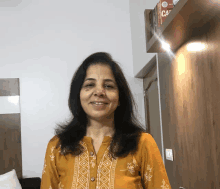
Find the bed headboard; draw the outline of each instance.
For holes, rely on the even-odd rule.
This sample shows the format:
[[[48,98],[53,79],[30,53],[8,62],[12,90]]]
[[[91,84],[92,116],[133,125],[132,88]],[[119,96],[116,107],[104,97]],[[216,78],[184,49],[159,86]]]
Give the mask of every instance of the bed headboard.
[[[20,110],[20,95],[19,78],[11,78],[9,79],[0,79],[0,174],[3,174],[12,170],[14,168],[19,179],[22,177],[22,164],[21,141],[21,133]]]

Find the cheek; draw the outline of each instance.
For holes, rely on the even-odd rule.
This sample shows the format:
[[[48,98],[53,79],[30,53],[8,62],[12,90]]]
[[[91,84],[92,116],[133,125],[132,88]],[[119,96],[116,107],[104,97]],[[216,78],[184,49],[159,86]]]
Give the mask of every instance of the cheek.
[[[81,91],[80,94],[80,100],[82,101],[86,101],[84,100],[88,99],[89,93],[84,91]]]
[[[80,101],[82,101],[83,97],[82,92],[80,92]]]
[[[80,102],[83,107],[84,107],[85,103],[86,103],[86,99],[87,99],[86,95],[83,91],[81,94],[80,92]]]
[[[119,96],[116,92],[116,94],[111,95],[110,98],[112,102],[117,103],[119,102]]]

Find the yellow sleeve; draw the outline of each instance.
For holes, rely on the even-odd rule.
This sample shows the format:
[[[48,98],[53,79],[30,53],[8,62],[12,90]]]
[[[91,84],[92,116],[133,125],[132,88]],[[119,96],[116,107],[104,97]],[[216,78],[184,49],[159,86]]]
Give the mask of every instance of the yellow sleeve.
[[[58,151],[55,148],[55,143],[51,141],[53,140],[51,139],[47,146],[46,153],[44,161],[44,166],[42,174],[41,187],[41,189],[58,189],[59,179],[59,175],[56,166],[56,154],[55,150]]]
[[[144,188],[149,189],[171,189],[171,188],[167,174],[165,168],[159,149],[154,139],[150,134],[146,134],[142,145],[141,160],[141,175],[144,187]]]

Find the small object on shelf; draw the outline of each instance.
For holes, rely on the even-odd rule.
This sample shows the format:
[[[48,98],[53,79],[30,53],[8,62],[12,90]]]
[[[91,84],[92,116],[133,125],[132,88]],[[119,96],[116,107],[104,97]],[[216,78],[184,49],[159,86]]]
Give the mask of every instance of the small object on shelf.
[[[157,4],[152,11],[151,10],[149,14],[150,32],[150,39],[155,33],[160,34],[160,27],[163,23],[170,12],[173,8],[173,0],[160,0]]]
[[[150,33],[149,40],[152,36],[153,24],[153,12],[152,9],[149,13],[149,14],[150,28],[149,26],[150,30],[150,32],[149,35]]]
[[[158,11],[157,6],[155,6],[154,11],[155,16],[155,20],[153,21],[155,21],[154,26],[154,33],[157,32],[158,22]]]
[[[173,0],[160,0],[161,8],[161,20],[162,20],[161,24],[163,24],[163,22],[164,22],[166,18],[169,14],[173,8]]]
[[[157,24],[156,21],[157,20],[156,17],[157,13],[156,15],[156,7],[155,7],[152,12],[153,18],[153,23],[152,30],[152,34],[153,36],[156,31]]]
[[[155,34],[153,33],[157,33],[158,31],[158,30],[161,20],[159,12],[160,13],[159,11],[160,7],[159,8],[159,3],[158,3],[153,10],[150,11],[149,15],[150,31],[150,38]]]
[[[157,26],[156,19],[157,21],[156,14],[156,10],[154,7],[154,9],[150,11],[149,15],[150,27],[150,38],[153,36],[156,31]]]
[[[158,17],[158,29],[160,26],[162,21],[161,18],[161,3],[159,0],[159,3],[157,3]]]

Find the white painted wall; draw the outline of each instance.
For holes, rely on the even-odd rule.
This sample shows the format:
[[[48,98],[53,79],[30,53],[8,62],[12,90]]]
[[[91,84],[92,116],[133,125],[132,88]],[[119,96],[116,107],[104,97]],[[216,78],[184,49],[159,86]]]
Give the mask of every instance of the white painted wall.
[[[146,46],[145,26],[145,24],[144,13],[145,9],[154,9],[154,8],[159,1],[160,0],[129,0],[130,4],[130,15],[132,43],[133,63],[134,72],[134,76],[136,76],[139,71],[148,63],[155,54],[156,53],[147,53]]]
[[[145,9],[154,9],[157,4],[160,0],[129,0],[130,4],[130,20],[131,28],[132,44],[133,64],[133,72],[135,77],[143,68],[153,57],[156,53],[147,53],[146,46],[146,39],[145,22],[144,13]],[[161,121],[160,119],[161,126],[160,124],[161,130],[162,152],[162,156],[164,164],[165,164],[164,153],[164,148],[163,139],[162,120]],[[140,93],[139,92],[140,100],[142,100],[142,104],[144,104],[144,100],[143,93],[144,92]],[[142,108],[141,111],[143,114],[145,110],[143,106],[139,106],[139,109]],[[160,97],[159,95],[159,107],[161,111],[161,107]],[[160,88],[159,79],[158,84],[160,90]],[[161,112],[160,113],[160,118],[162,119]],[[139,81],[142,82],[142,87],[143,85],[143,80]],[[160,91],[157,92],[160,94]]]
[[[0,78],[20,78],[21,127],[22,143],[22,155],[23,177],[41,177],[47,143],[54,135],[54,128],[56,123],[66,120],[69,117],[68,102],[69,87],[72,76],[79,64],[90,54],[99,51],[105,51],[110,53],[120,64],[125,73],[127,79],[135,96],[139,108],[140,120],[144,124],[144,112],[142,88],[143,84],[140,79],[134,79],[130,21],[129,6],[129,0],[92,0],[82,0],[78,1],[68,0],[0,0],[0,21],[1,25],[0,34],[1,35],[0,42],[1,53],[0,60]]]

